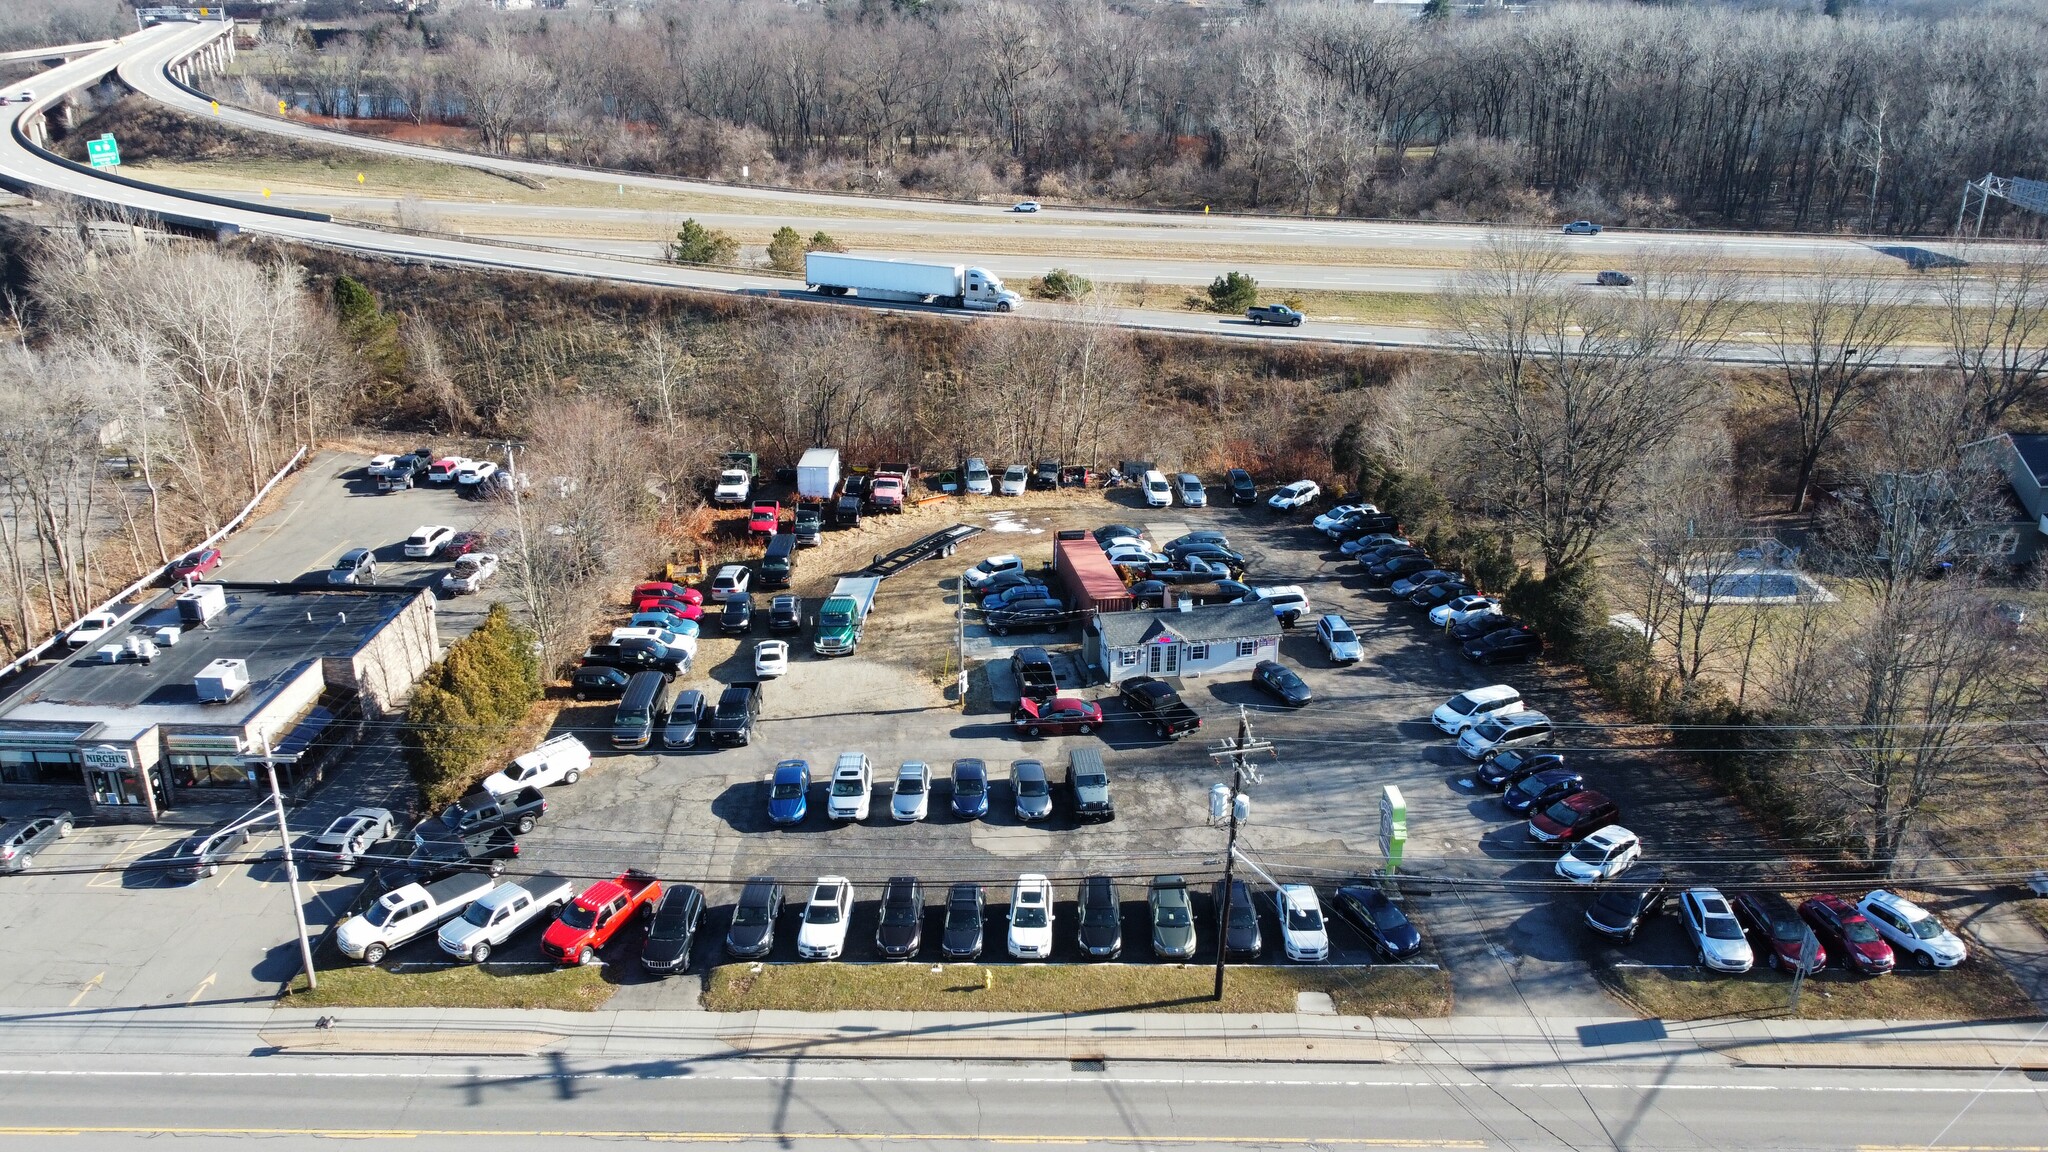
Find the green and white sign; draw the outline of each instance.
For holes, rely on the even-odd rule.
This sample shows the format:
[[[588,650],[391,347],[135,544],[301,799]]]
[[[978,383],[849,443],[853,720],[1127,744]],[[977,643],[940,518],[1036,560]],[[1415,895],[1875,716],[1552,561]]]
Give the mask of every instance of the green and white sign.
[[[1405,799],[1397,786],[1385,785],[1380,804],[1381,823],[1380,830],[1380,848],[1386,860],[1386,872],[1390,876],[1399,870],[1408,833]]]
[[[87,140],[87,151],[91,166],[98,169],[109,169],[121,165],[121,159],[118,145],[112,133],[107,133],[98,138]]]

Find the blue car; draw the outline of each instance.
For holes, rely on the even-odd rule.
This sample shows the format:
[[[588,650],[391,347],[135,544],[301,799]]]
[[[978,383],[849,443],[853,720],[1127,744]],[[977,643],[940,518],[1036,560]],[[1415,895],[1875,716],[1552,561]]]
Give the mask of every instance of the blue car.
[[[629,627],[656,627],[682,636],[693,637],[700,636],[700,625],[695,621],[685,620],[666,612],[656,611],[648,611],[635,614],[629,620]]]
[[[998,609],[1012,603],[1028,600],[1052,597],[1049,591],[1044,585],[1014,585],[998,592],[985,596],[982,601],[982,607],[985,611]]]
[[[952,771],[951,810],[955,816],[964,819],[976,819],[985,815],[988,809],[989,780],[985,763],[982,759],[966,758],[955,760]]]
[[[807,813],[807,798],[810,781],[808,762],[798,759],[780,761],[775,770],[770,785],[768,806],[770,821],[778,825],[791,825],[801,822]]]
[[[1502,804],[1508,811],[1521,815],[1543,810],[1555,801],[1587,789],[1584,777],[1576,770],[1559,767],[1539,771],[1511,785],[1502,795]]]

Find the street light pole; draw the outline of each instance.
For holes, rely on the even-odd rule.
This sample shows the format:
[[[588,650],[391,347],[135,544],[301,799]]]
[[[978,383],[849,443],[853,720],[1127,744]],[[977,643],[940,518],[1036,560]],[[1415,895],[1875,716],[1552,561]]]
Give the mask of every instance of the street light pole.
[[[269,782],[276,820],[281,839],[284,864],[290,889],[290,897],[296,925],[303,970],[310,990],[317,990],[317,979],[298,881],[298,875],[292,849],[290,833],[275,770],[275,760],[267,737],[263,747],[263,761]]]

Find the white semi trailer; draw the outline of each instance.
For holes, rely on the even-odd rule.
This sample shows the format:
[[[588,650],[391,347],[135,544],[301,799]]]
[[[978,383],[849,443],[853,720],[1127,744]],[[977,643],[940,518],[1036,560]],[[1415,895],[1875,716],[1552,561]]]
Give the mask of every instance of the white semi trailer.
[[[947,307],[1010,313],[1021,305],[1021,296],[1005,288],[999,278],[980,267],[920,263],[813,252],[806,255],[806,280],[812,291],[835,296],[855,295],[863,299],[938,304]]]

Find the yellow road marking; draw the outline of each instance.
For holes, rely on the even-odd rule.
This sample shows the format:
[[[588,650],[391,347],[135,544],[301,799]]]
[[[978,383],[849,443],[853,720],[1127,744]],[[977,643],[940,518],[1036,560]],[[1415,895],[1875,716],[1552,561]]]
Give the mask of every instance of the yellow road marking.
[[[217,980],[217,972],[210,974],[200,983],[195,991],[187,1001],[188,1005],[195,1003]]]
[[[84,987],[69,1003],[67,1007],[75,1007],[95,988],[101,985],[106,974],[104,970],[92,978]]]
[[[123,1135],[220,1136],[287,1136],[340,1139],[411,1139],[434,1137],[629,1139],[683,1143],[816,1141],[914,1143],[947,1142],[1013,1145],[1075,1145],[1080,1144],[1254,1146],[1329,1146],[1446,1149],[1485,1149],[1485,1142],[1459,1140],[1325,1137],[1121,1135],[1048,1136],[926,1133],[766,1132],[683,1133],[615,1130],[580,1130],[344,1129],[299,1128],[119,1126],[0,1126],[0,1136]]]
[[[110,865],[118,865],[151,849],[172,842],[168,840],[157,841],[145,835],[139,835],[113,857],[108,868],[89,879],[86,886],[92,888],[121,887],[123,880],[121,872]]]

